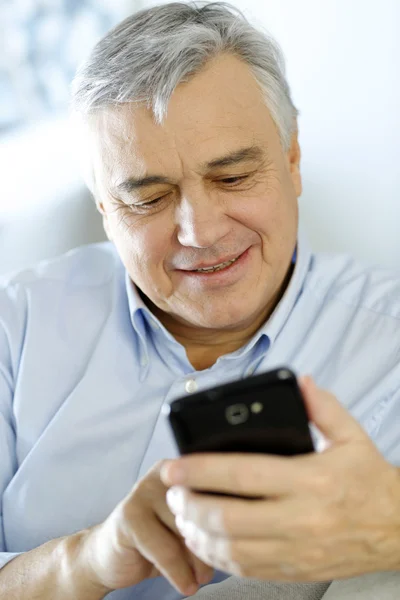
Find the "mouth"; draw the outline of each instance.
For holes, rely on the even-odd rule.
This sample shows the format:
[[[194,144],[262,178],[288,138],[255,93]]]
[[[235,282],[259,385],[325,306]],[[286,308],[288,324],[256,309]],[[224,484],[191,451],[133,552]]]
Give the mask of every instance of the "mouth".
[[[208,284],[212,286],[230,285],[244,276],[249,269],[251,258],[251,246],[242,253],[233,259],[208,267],[203,267],[191,270],[178,270],[177,274],[188,281],[195,281],[204,285]]]
[[[195,273],[210,273],[218,271],[225,269],[234,263],[239,259],[241,255],[240,255],[233,259],[213,266],[190,270],[190,272]]]

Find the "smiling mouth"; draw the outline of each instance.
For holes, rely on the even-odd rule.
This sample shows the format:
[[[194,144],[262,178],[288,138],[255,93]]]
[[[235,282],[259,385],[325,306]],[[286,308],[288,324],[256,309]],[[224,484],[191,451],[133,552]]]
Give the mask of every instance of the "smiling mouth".
[[[212,267],[202,268],[191,270],[189,271],[192,272],[204,273],[211,272],[219,271],[229,266],[238,260],[239,256],[229,261],[222,263],[219,264]]]

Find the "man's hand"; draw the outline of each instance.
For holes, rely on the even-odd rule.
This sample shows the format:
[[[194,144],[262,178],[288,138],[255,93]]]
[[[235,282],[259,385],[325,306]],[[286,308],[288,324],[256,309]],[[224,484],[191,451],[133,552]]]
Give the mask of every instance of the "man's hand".
[[[175,526],[174,517],[166,503],[166,493],[167,489],[160,479],[160,462],[143,478],[135,485],[131,493],[123,500],[103,523],[85,531],[80,549],[93,582],[106,588],[110,591],[134,585],[147,578],[164,575],[181,594],[190,595],[197,591],[199,583],[207,583],[212,577],[213,569],[205,564],[188,550],[181,535]]]
[[[285,457],[268,455],[224,454],[196,454],[165,463],[160,476],[167,485],[173,485],[167,495],[168,504],[176,516],[176,523],[190,549],[207,564],[233,574],[264,579],[290,581],[320,581],[351,577],[369,572],[400,569],[400,471],[386,461],[358,423],[341,405],[333,395],[316,387],[311,378],[301,378],[300,383],[310,419],[331,442],[329,448],[322,453]],[[196,489],[245,496],[261,496],[261,499],[244,499],[196,493]]]

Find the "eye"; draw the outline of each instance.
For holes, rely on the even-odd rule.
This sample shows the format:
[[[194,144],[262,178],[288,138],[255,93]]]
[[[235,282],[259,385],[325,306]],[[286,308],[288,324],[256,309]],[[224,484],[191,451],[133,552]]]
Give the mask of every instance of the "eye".
[[[165,196],[164,196],[157,198],[147,202],[139,204],[141,205],[139,206],[150,206],[157,203],[162,200]]]
[[[248,178],[248,175],[244,175],[244,176],[231,177],[218,180],[229,185],[234,185]]]
[[[150,201],[139,203],[134,205],[135,207],[140,208],[146,208],[157,205],[159,202],[166,198],[169,194],[167,194],[160,197],[154,199]]]

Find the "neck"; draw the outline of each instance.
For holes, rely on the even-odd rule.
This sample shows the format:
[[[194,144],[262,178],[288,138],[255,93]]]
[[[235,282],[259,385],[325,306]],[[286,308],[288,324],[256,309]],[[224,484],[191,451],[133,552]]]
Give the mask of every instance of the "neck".
[[[212,366],[217,360],[221,356],[234,352],[245,345],[265,322],[269,315],[264,312],[259,318],[252,322],[250,326],[236,331],[218,330],[196,330],[196,334],[190,336],[190,332],[174,331],[169,329],[172,334],[185,348],[188,358],[194,369],[198,371],[206,369]]]
[[[245,345],[268,319],[284,294],[293,272],[292,264],[278,293],[266,307],[249,323],[241,327],[229,329],[217,329],[199,328],[177,320],[174,316],[161,310],[139,291],[144,301],[153,313],[173,336],[180,343],[185,347],[188,359],[195,370],[199,371],[211,367],[219,357],[234,352]]]

